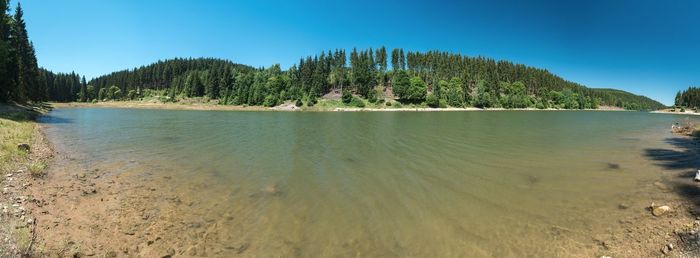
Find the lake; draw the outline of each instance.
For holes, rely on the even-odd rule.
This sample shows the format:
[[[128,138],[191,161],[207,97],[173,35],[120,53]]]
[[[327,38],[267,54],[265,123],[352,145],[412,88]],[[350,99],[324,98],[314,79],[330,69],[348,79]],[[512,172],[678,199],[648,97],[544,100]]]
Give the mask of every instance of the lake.
[[[655,197],[649,190],[655,181],[664,181],[664,168],[648,157],[649,149],[669,148],[670,126],[682,116],[633,112],[556,111],[442,112],[244,112],[71,108],[55,110],[40,120],[46,124],[46,133],[58,151],[72,157],[77,166],[91,168],[155,185],[167,193],[148,202],[147,210],[153,210],[149,226],[185,249],[195,245],[200,252],[215,256],[243,255],[268,257],[272,256],[451,257],[546,257],[576,254],[596,255],[598,248],[592,239],[597,235],[614,233],[620,219],[641,211]],[[56,168],[51,173],[71,173]]]

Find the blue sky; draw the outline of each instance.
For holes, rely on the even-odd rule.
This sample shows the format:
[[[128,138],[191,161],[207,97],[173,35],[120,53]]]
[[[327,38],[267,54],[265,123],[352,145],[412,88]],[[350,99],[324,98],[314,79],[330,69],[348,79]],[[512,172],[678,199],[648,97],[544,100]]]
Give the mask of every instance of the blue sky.
[[[417,51],[437,49],[474,56],[478,55],[507,60],[547,69],[567,79],[592,87],[616,88],[651,97],[665,104],[672,104],[675,92],[693,85],[700,85],[700,18],[700,1],[605,1],[410,1],[284,1],[106,0],[67,0],[63,1],[23,0],[22,4],[30,37],[35,46],[40,65],[58,72],[76,71],[89,78],[122,69],[131,68],[174,57],[217,57],[255,66],[268,66],[277,62],[287,68],[301,57],[315,54],[322,50],[340,48],[397,47]]]

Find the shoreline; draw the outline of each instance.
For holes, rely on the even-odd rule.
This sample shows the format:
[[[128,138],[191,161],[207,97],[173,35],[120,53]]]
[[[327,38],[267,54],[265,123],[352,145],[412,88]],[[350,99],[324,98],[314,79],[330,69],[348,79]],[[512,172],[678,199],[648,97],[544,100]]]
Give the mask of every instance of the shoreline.
[[[133,180],[136,175],[115,174],[107,169],[64,167],[73,162],[73,158],[64,153],[58,153],[45,134],[46,126],[34,121],[35,127],[32,148],[43,151],[32,152],[30,160],[42,158],[49,164],[49,172],[61,171],[65,173],[50,173],[42,178],[33,178],[27,173],[15,173],[13,181],[25,186],[12,189],[12,193],[3,195],[3,204],[8,196],[13,200],[18,200],[24,210],[23,217],[14,217],[35,233],[32,242],[34,247],[28,250],[30,256],[94,256],[114,257],[182,255],[201,254],[201,250],[173,248],[172,236],[164,229],[154,231],[148,225],[159,225],[157,219],[149,217],[154,204],[147,200],[171,198],[166,185],[169,178],[155,178],[143,181]],[[697,255],[697,247],[687,246],[684,239],[691,233],[700,231],[700,223],[693,215],[695,205],[668,189],[673,187],[670,183],[657,181],[647,187],[650,192],[660,191],[659,195],[675,195],[672,199],[662,204],[671,206],[672,210],[667,216],[654,217],[647,209],[639,209],[635,216],[621,221],[612,237],[592,236],[592,248],[603,250],[600,255],[627,256],[659,256],[670,243],[674,245],[673,255],[685,254],[687,249]],[[101,225],[100,220],[117,221],[118,228]],[[192,200],[180,195],[176,200],[191,206]],[[239,246],[241,252],[248,248],[245,242]],[[637,209],[640,207],[626,207],[623,209]],[[677,171],[669,170],[664,172],[681,173]]]
[[[691,111],[682,112],[678,111],[661,110],[657,110],[655,111],[650,111],[650,113],[661,114],[665,114],[684,115],[693,115],[695,116],[700,115],[700,113],[698,113]]]
[[[255,106],[248,106],[220,105],[212,103],[167,103],[155,102],[133,101],[110,101],[106,102],[89,103],[79,102],[59,103],[53,102],[49,104],[55,108],[117,108],[140,109],[184,110],[219,111],[251,111],[280,112],[453,112],[498,111],[613,111],[636,112],[632,110],[626,110],[617,107],[603,106],[597,109],[559,109],[549,108],[545,109],[527,108],[517,109],[495,108],[479,108],[475,107],[455,108],[453,107],[445,108],[413,107],[391,108],[393,107],[377,108],[337,107],[321,107],[317,106],[309,107],[296,107],[290,104],[285,104],[273,107]]]

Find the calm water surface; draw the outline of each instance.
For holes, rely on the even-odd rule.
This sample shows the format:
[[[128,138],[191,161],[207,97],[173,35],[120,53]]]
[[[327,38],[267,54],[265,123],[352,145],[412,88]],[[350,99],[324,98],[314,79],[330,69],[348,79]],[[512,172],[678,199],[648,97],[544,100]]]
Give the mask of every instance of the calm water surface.
[[[640,187],[662,179],[662,169],[644,156],[646,148],[668,148],[669,127],[679,116],[630,112],[416,112],[333,113],[184,111],[80,108],[55,110],[42,119],[48,124],[47,133],[60,151],[70,152],[85,166],[106,168],[116,174],[124,172],[168,175],[174,178],[169,186],[194,199],[195,205],[178,209],[178,219],[185,220],[204,217],[220,222],[216,230],[221,242],[244,240],[251,244],[246,253],[256,256],[411,256],[434,257],[457,256],[552,256],[594,248],[591,237],[617,226],[619,219],[635,211],[617,209],[621,202],[636,208],[648,205],[648,200],[638,198]],[[234,218],[224,222],[221,217]]]

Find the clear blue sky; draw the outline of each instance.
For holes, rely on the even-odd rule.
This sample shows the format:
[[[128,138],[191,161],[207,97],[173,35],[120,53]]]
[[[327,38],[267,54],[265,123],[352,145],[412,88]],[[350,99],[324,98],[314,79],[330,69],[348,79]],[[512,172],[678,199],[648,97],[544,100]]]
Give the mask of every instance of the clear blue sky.
[[[651,97],[670,105],[677,90],[700,84],[700,1],[595,0],[591,1],[347,1],[242,1],[148,0],[67,0],[63,1],[25,0],[22,3],[30,36],[36,48],[40,65],[58,72],[76,71],[89,78],[114,71],[148,64],[158,60],[179,57],[217,57],[255,66],[268,66],[277,62],[286,68],[304,56],[335,48],[401,47],[410,50],[444,50],[474,56],[479,55],[507,60],[547,69],[567,79],[592,87],[616,88]]]

